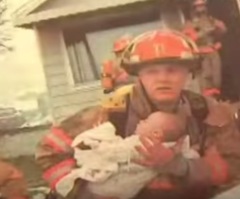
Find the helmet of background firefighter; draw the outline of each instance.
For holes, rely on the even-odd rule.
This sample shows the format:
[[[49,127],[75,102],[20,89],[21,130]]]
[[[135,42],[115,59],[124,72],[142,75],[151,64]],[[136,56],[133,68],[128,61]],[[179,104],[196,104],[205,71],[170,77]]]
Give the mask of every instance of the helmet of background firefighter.
[[[102,86],[104,89],[105,94],[114,90],[114,85],[117,80],[118,76],[120,76],[126,72],[121,68],[120,68],[122,53],[127,47],[131,42],[133,38],[131,35],[127,34],[124,35],[116,40],[113,44],[113,51],[115,54],[114,62],[113,60],[105,60],[102,67]]]
[[[137,75],[140,68],[148,66],[149,64],[153,64],[170,62],[185,63],[188,68],[189,66],[191,71],[198,67],[199,63],[199,53],[197,45],[187,36],[177,31],[171,30],[155,30],[157,31],[152,31],[144,33],[140,35],[134,39],[123,53],[122,58],[122,62],[121,66],[131,75]]]
[[[207,3],[207,1],[205,0],[193,0],[193,1],[192,5],[195,6],[200,6],[208,4]]]
[[[131,35],[127,34],[124,35],[116,40],[113,45],[113,49],[114,53],[116,53],[124,51],[125,48],[129,45],[133,38]]]

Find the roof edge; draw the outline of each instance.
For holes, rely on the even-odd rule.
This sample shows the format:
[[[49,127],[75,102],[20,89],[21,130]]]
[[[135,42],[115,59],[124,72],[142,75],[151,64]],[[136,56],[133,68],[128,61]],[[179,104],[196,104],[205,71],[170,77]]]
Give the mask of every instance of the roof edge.
[[[99,4],[99,5],[100,6],[87,8],[86,6],[76,6],[72,5],[65,8],[59,8],[48,10],[43,11],[36,13],[28,14],[42,4],[44,2],[48,1],[46,0],[37,0],[43,2],[39,4],[33,8],[33,6],[25,14],[21,15],[21,14],[13,16],[13,22],[14,26],[19,27],[28,28],[32,28],[35,24],[50,20],[56,19],[62,17],[73,16],[81,13],[81,14],[89,12],[93,12],[105,9],[113,8],[123,6],[136,4],[146,2],[156,2],[156,0],[139,0],[119,1],[119,3],[112,4],[106,5]]]

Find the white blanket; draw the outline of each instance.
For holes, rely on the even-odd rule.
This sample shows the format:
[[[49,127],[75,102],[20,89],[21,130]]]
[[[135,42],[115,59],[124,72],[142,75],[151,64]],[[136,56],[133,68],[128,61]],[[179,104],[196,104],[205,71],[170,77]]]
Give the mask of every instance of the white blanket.
[[[116,197],[122,199],[127,199],[132,198],[147,184],[151,181],[159,174],[159,170],[150,169],[133,163],[130,160],[134,158],[139,158],[140,154],[135,150],[135,146],[140,145],[139,139],[137,135],[134,135],[124,139],[115,134],[116,130],[111,123],[107,122],[95,128],[85,132],[76,137],[72,144],[75,152],[74,157],[76,160],[79,168],[72,171],[72,176],[84,179],[89,181],[88,186],[89,190],[98,195],[108,197]],[[196,152],[190,149],[189,137],[186,137],[182,153],[187,158],[197,158],[198,156]],[[91,148],[90,150],[82,150],[77,147],[80,143],[83,143]],[[165,147],[171,147],[176,143],[164,143]]]

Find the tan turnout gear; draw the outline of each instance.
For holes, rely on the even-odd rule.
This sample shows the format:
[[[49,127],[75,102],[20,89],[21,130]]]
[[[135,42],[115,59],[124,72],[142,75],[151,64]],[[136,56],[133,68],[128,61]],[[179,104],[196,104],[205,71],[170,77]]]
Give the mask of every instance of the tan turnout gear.
[[[240,140],[240,135],[232,118],[233,114],[228,104],[216,103],[218,102],[206,100],[208,112],[202,114],[202,118],[206,113],[207,115],[203,122],[204,126],[207,127],[205,136],[205,147],[201,149],[203,154],[212,146],[217,147],[218,153],[220,153],[229,166],[229,182],[224,186],[232,186],[236,184],[239,174],[238,168],[240,164],[240,148],[239,144]],[[137,125],[141,120],[146,118],[152,111],[143,93],[140,85],[135,86],[133,87],[129,87],[111,98],[109,101],[105,101],[102,107],[98,107],[90,109],[91,114],[83,118],[88,120],[91,124],[100,120],[106,120],[106,113],[108,113],[109,120],[119,129],[118,133],[124,137],[133,133]],[[38,163],[40,164],[45,172],[51,170],[53,175],[62,174],[57,178],[59,179],[71,171],[74,167],[74,162],[66,164],[67,160],[71,157],[72,152],[68,151],[56,151],[52,145],[44,139],[39,146],[36,158]],[[178,111],[187,117],[187,124],[192,141],[196,145],[200,148],[201,133],[199,131],[198,123],[193,115],[195,109],[191,110],[190,103],[186,97],[184,97],[184,102],[179,105]],[[191,195],[191,183],[193,183],[200,178],[204,186],[212,186],[208,170],[204,163],[200,161],[191,164],[192,173],[186,179],[188,179],[190,184],[186,187],[187,193]],[[166,192],[159,190],[158,194],[146,188],[136,199],[140,199],[149,197],[149,193],[153,198],[161,196],[168,197]],[[76,192],[68,194],[80,197],[81,190],[84,196],[86,194],[84,189],[72,189]],[[169,167],[171,173],[180,172],[181,166],[175,166],[172,168]],[[72,139],[77,136],[67,132],[64,132],[66,136]],[[86,126],[82,126],[82,131],[83,131],[90,127],[88,123],[85,122]],[[66,171],[62,173],[58,169],[61,164]],[[192,100],[198,102],[198,98],[194,97],[191,97]],[[180,194],[177,190],[169,195]],[[218,177],[213,177],[216,181],[217,182]],[[56,171],[53,168],[59,167]],[[104,117],[100,117],[102,113]],[[51,188],[55,188],[53,184]],[[199,110],[198,113],[200,112],[201,106]]]

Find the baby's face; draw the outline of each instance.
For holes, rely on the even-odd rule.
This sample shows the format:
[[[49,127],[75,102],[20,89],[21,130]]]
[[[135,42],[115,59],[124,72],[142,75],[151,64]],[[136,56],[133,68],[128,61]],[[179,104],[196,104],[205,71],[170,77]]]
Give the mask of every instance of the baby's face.
[[[143,120],[139,123],[135,132],[137,134],[144,134],[157,133],[161,134],[160,137],[162,137],[163,141],[169,142],[172,141],[177,141],[184,133],[184,127],[185,127],[184,123],[180,117],[181,116],[179,116],[175,114],[160,112],[156,112],[152,114],[145,120]]]

